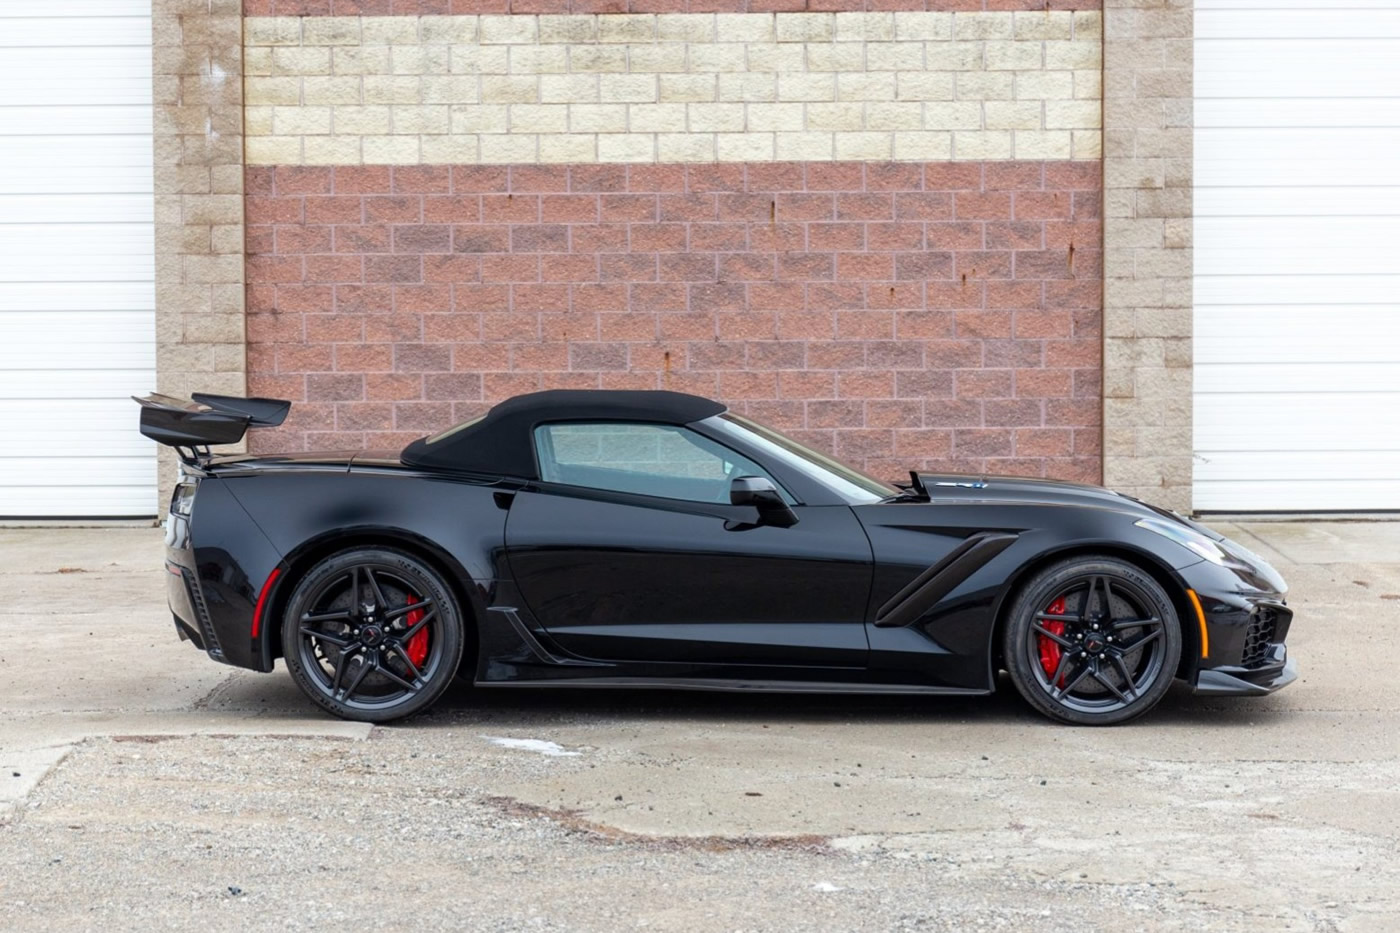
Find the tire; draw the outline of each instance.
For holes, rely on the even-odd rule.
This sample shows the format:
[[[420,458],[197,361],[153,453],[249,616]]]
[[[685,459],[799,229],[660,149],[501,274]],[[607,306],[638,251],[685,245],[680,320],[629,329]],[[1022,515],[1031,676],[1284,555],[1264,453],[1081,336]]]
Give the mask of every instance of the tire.
[[[1085,556],[1059,562],[1038,573],[1021,587],[1009,610],[1002,646],[1006,667],[1019,693],[1034,709],[1055,720],[1076,725],[1109,725],[1129,721],[1153,709],[1171,686],[1182,651],[1182,633],[1173,602],[1160,583],[1132,563],[1105,556]]]
[[[285,662],[299,688],[316,704],[340,718],[380,724],[409,716],[433,704],[451,684],[463,657],[465,625],[452,591],[439,573],[409,553],[386,547],[356,547],[322,559],[300,578],[289,599],[281,628]]]

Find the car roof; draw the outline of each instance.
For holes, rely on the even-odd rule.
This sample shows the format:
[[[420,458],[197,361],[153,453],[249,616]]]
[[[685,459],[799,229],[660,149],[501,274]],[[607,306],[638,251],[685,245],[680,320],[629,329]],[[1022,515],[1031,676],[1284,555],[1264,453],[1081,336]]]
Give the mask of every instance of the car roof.
[[[419,438],[401,452],[401,460],[407,465],[431,469],[445,469],[538,479],[533,443],[533,431],[539,424],[563,422],[635,422],[686,425],[726,411],[724,404],[698,396],[668,391],[614,390],[551,390],[517,396],[495,405],[483,417],[432,437]]]

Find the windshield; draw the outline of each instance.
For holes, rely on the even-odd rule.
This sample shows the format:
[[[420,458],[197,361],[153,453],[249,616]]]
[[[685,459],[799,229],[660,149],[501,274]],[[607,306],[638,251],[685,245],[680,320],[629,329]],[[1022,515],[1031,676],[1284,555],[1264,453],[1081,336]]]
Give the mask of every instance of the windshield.
[[[898,493],[898,489],[874,479],[842,463],[815,451],[773,430],[731,412],[725,412],[702,422],[761,450],[772,458],[829,488],[853,504],[876,502]]]

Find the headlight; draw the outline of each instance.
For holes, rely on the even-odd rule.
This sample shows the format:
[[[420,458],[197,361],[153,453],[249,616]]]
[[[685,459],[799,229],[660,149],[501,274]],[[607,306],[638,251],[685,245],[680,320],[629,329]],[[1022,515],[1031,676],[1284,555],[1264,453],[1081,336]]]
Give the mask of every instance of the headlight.
[[[1134,523],[1138,526],[1168,538],[1192,551],[1204,559],[1221,566],[1225,565],[1226,553],[1216,541],[1188,527],[1164,520],[1152,518],[1144,518]]]

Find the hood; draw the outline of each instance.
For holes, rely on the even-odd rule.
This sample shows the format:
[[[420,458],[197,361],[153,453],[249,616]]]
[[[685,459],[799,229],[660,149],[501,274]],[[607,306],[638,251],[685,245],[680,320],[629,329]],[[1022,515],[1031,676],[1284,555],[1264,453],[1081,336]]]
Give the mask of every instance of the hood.
[[[1149,518],[1182,526],[1217,543],[1222,556],[1221,565],[1234,571],[1259,591],[1283,593],[1287,588],[1280,575],[1264,558],[1225,536],[1180,514],[1098,486],[1020,477],[919,474],[918,479],[928,493],[930,503],[949,502],[1003,504],[1042,504],[1110,510],[1120,513],[1133,522]]]
[[[994,502],[1058,504],[1110,509],[1148,516],[1165,516],[1180,521],[1180,516],[1161,510],[1135,499],[1099,486],[1026,477],[919,473],[918,478],[932,501]]]
[[[1140,517],[1154,517],[1184,525],[1216,541],[1226,540],[1219,533],[1177,513],[1100,486],[1027,477],[921,473],[917,475],[933,502],[952,500],[967,502],[1014,503],[1036,503],[1108,509]]]

